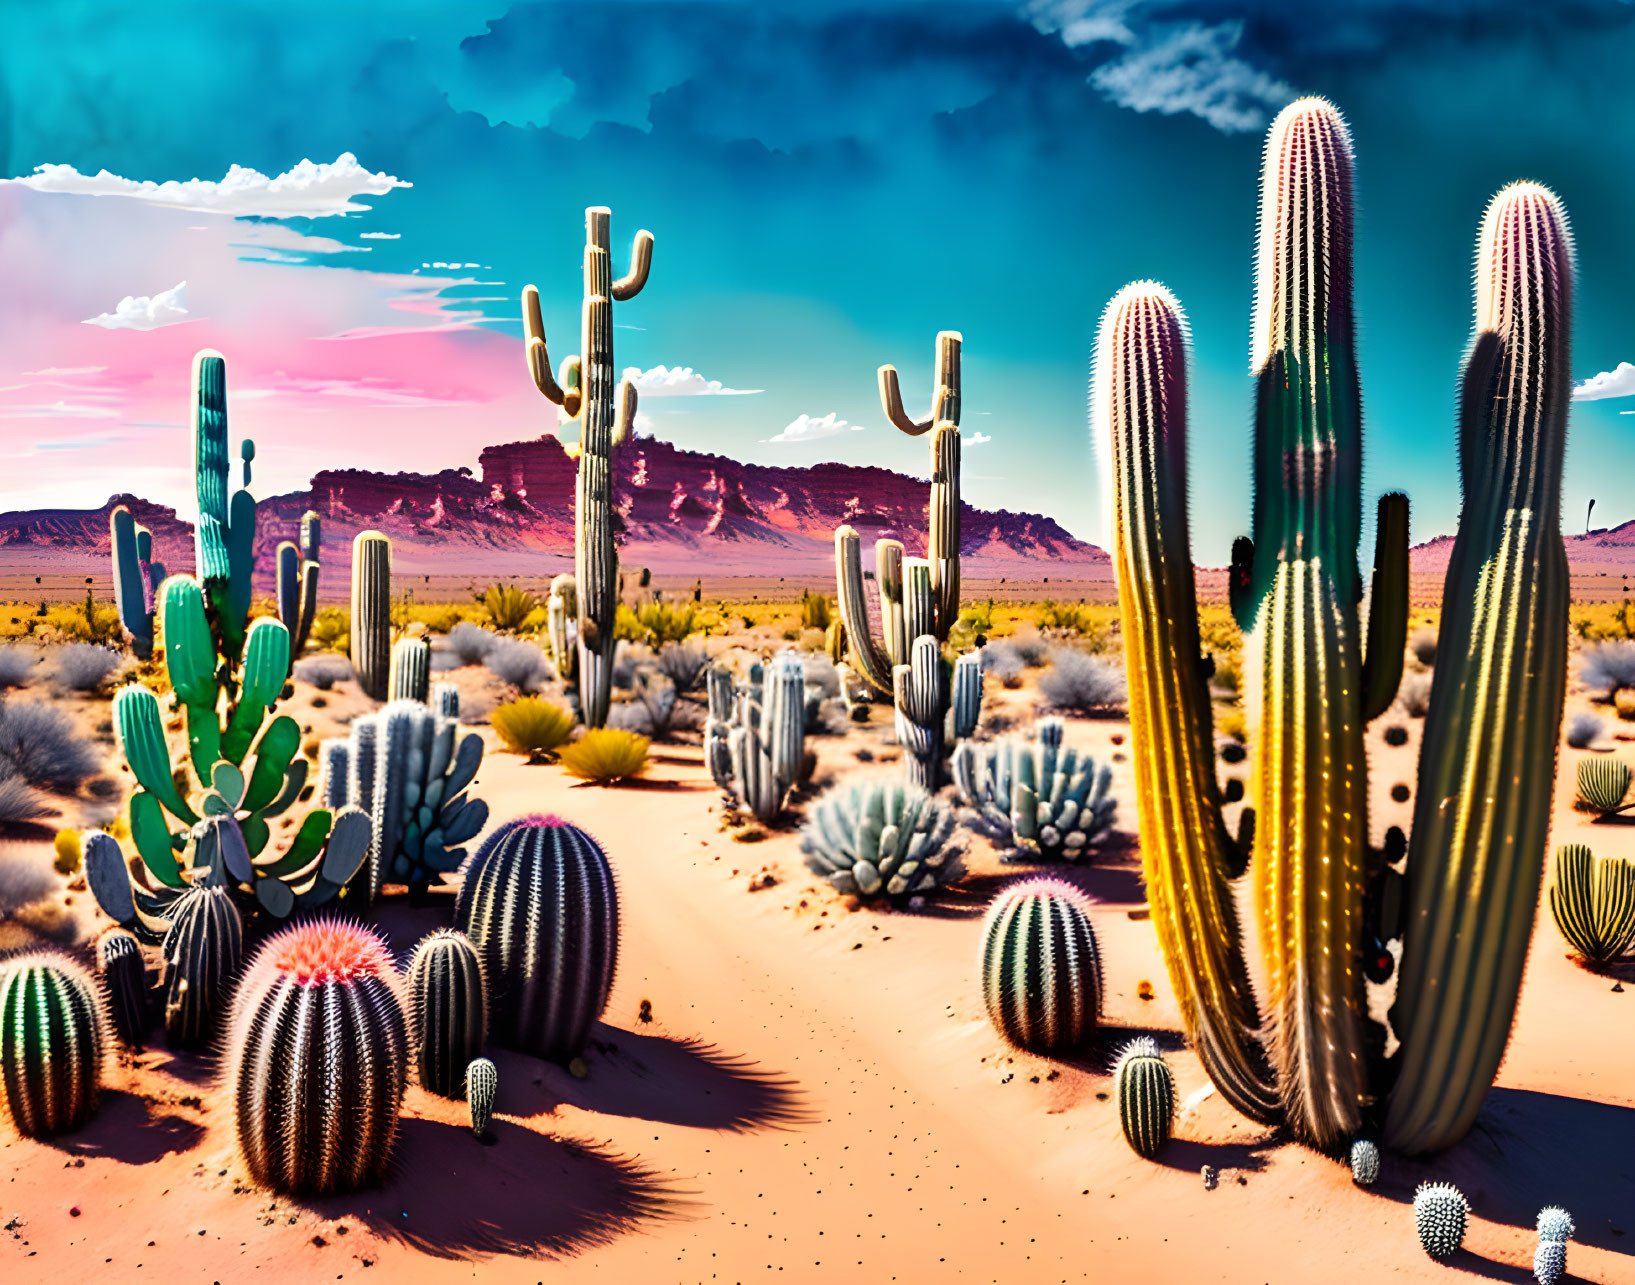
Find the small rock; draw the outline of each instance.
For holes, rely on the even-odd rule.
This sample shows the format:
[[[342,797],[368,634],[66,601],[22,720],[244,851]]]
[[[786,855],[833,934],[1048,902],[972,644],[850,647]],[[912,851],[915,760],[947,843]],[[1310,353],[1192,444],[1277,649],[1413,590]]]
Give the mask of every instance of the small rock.
[[[1216,1189],[1218,1180],[1217,1170],[1213,1166],[1205,1164],[1201,1169],[1201,1175],[1205,1189],[1211,1191]]]
[[[583,1079],[588,1076],[588,1068],[583,1058],[576,1057],[569,1062],[567,1069],[574,1078]]]
[[[70,1208],[70,1216],[75,1217],[81,1216],[81,1208],[77,1205]]]
[[[638,1015],[638,1020],[643,1023],[651,1023],[653,1020],[651,1001],[647,999],[643,999],[640,1003],[640,1007]]]

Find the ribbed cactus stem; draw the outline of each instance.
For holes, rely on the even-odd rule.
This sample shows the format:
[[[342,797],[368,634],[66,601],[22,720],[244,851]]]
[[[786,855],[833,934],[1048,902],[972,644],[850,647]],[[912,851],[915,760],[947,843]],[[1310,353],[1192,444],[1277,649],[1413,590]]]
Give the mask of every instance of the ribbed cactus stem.
[[[202,1045],[214,1034],[218,1020],[224,1013],[242,959],[242,920],[226,888],[219,886],[198,886],[185,893],[169,911],[170,927],[163,945],[166,969],[165,1025],[169,1042],[182,1047]]]
[[[354,538],[351,589],[350,656],[361,690],[373,700],[384,700],[388,697],[391,638],[391,544],[389,539],[378,531],[363,531]]]
[[[956,740],[965,740],[973,735],[980,720],[983,692],[983,668],[981,651],[973,651],[959,655],[954,663],[952,690],[952,731]]]
[[[1556,852],[1554,876],[1549,887],[1549,904],[1558,930],[1571,947],[1588,962],[1599,967],[1622,955],[1635,939],[1635,863],[1623,858],[1600,858],[1584,845],[1564,845]]]
[[[1091,923],[1089,899],[1072,885],[1058,879],[1038,878],[1012,885],[995,899],[984,920],[981,958],[984,999],[993,1026],[1013,1045],[1044,1054],[1080,1047],[1096,1028],[1104,987],[1099,950]]]
[[[893,692],[896,709],[896,736],[903,750],[903,762],[911,785],[934,792],[941,784],[945,718],[947,710],[947,693],[940,648],[933,635],[921,634],[912,643],[909,663],[896,666],[893,672]]]
[[[138,537],[139,528],[127,506],[119,505],[111,513],[110,524],[114,594],[122,626],[131,637],[132,647],[138,657],[145,660],[151,657],[154,640],[152,591],[149,582],[147,560],[141,555]]]
[[[430,692],[431,652],[430,640],[423,638],[402,638],[393,647],[390,660],[389,700],[408,700],[426,703]]]
[[[242,645],[252,593],[256,516],[254,500],[247,489],[231,490],[227,414],[225,357],[213,350],[202,350],[194,356],[192,381],[193,437],[199,520],[195,529],[196,573],[217,615],[225,655],[236,658]],[[249,485],[254,444],[247,440],[241,445],[244,487]]]
[[[300,530],[300,549],[302,561],[300,571],[299,613],[295,622],[285,620],[290,630],[292,656],[299,656],[305,648],[316,613],[321,561],[321,519],[315,511],[308,510],[303,515]]]
[[[323,807],[337,809],[349,803],[349,787],[351,739],[344,737],[323,739],[319,748],[319,762],[320,776],[317,797]]]
[[[471,1125],[474,1134],[480,1138],[485,1134],[492,1115],[497,1089],[498,1076],[495,1064],[487,1058],[475,1058],[466,1069],[464,1080],[464,1091],[468,1102]]]
[[[801,657],[793,653],[784,653],[775,658],[766,674],[764,691],[765,713],[763,728],[770,754],[772,777],[784,794],[800,779],[804,757],[805,703],[805,665]]]
[[[1090,413],[1113,522],[1114,560],[1118,581],[1143,869],[1152,916],[1188,1037],[1224,1100],[1252,1119],[1270,1121],[1279,1115],[1276,1094],[1258,1042],[1259,1017],[1248,974],[1229,876],[1241,864],[1221,815],[1221,797],[1214,764],[1211,700],[1201,661],[1187,499],[1187,326],[1180,305],[1166,288],[1140,281],[1124,288],[1107,306],[1097,341]]]
[[[707,714],[704,730],[704,757],[716,785],[727,794],[735,793],[732,762],[729,740],[733,725],[735,705],[732,674],[725,667],[713,666],[706,672]]]
[[[1171,1137],[1175,1107],[1175,1093],[1172,1073],[1154,1041],[1148,1037],[1140,1037],[1130,1042],[1121,1053],[1115,1066],[1114,1079],[1122,1132],[1133,1150],[1147,1158],[1153,1158]]]
[[[1487,208],[1476,258],[1476,324],[1463,378],[1460,437],[1463,508],[1445,582],[1438,660],[1421,752],[1408,866],[1409,912],[1393,1026],[1401,1043],[1400,1067],[1384,1127],[1387,1142],[1411,1154],[1446,1147],[1467,1132],[1498,1069],[1512,1022],[1536,908],[1549,825],[1565,690],[1570,579],[1560,528],[1560,492],[1571,382],[1569,366],[1573,249],[1566,213],[1555,196],[1536,184],[1520,183],[1503,189]]]
[[[440,930],[420,941],[413,954],[408,973],[410,1030],[420,1084],[430,1092],[454,1099],[462,1095],[466,1069],[482,1052],[487,1032],[487,990],[480,960],[469,939],[457,931]]]
[[[0,963],[0,1107],[19,1133],[27,1137],[46,1137],[80,1128],[96,1110],[107,1040],[105,1011],[95,981],[81,966],[63,954],[43,952],[12,957]]]
[[[398,977],[384,942],[363,927],[342,921],[318,920],[278,932],[259,949],[234,999],[226,1081],[232,1093],[238,1144],[254,1183],[285,1195],[328,1195],[379,1182],[387,1173],[406,1078],[408,1039]]]
[[[145,963],[137,938],[129,932],[115,928],[105,932],[97,941],[96,952],[98,966],[107,995],[109,1012],[115,1033],[126,1046],[135,1049],[142,1047],[151,1025],[148,984]]]
[[[553,665],[561,682],[573,684],[577,671],[577,590],[572,575],[559,575],[553,579],[547,601],[547,634]]]

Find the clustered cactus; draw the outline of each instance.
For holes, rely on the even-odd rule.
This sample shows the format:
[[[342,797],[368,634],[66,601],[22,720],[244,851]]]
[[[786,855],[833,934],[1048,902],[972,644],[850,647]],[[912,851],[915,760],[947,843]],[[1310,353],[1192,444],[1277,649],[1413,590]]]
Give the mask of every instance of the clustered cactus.
[[[809,868],[827,880],[837,891],[864,898],[884,897],[897,902],[928,893],[963,874],[962,851],[949,845],[955,826],[954,814],[943,802],[922,789],[882,777],[854,783],[844,792],[831,793],[817,803],[801,833],[801,845]]]
[[[1331,104],[1305,98],[1283,110],[1269,133],[1262,189],[1253,364],[1258,383],[1253,536],[1237,542],[1229,584],[1234,612],[1245,631],[1257,762],[1253,814],[1253,864],[1268,1005],[1263,1019],[1251,987],[1230,882],[1250,865],[1250,853],[1226,831],[1212,750],[1211,705],[1199,645],[1186,501],[1186,324],[1174,296],[1151,282],[1127,286],[1108,306],[1098,341],[1091,407],[1111,497],[1144,868],[1152,913],[1188,1035],[1222,1097],[1252,1119],[1283,1122],[1303,1141],[1334,1150],[1359,1133],[1368,1100],[1384,1096],[1384,1141],[1409,1153],[1447,1147],[1468,1129],[1503,1054],[1536,904],[1564,694],[1567,582],[1558,515],[1569,379],[1566,348],[1572,260],[1565,215],[1555,197],[1531,183],[1505,188],[1488,208],[1478,253],[1476,334],[1466,364],[1460,435],[1464,508],[1449,570],[1407,862],[1406,937],[1392,1025],[1401,1043],[1393,1078],[1364,1002],[1364,965],[1385,955],[1382,884],[1402,877],[1368,841],[1364,723],[1388,707],[1401,680],[1408,515],[1403,496],[1382,497],[1366,651],[1360,622],[1361,428],[1352,297],[1352,151],[1348,130]]]
[[[1034,859],[1086,860],[1111,827],[1117,803],[1111,792],[1111,770],[1063,745],[1064,724],[1057,718],[1040,719],[1031,739],[1012,735],[987,744],[963,742],[956,747],[952,760],[954,784],[962,806],[961,819],[971,828],[1004,847]]]
[[[481,961],[468,938],[458,931],[440,930],[424,938],[415,948],[408,971],[409,1019],[420,1085],[431,1092],[451,1099],[463,1093],[466,1070],[481,1053],[486,1041],[488,996]]]
[[[1417,1233],[1423,1247],[1432,1258],[1443,1261],[1456,1253],[1462,1245],[1468,1226],[1469,1206],[1461,1192],[1450,1184],[1439,1182],[1425,1182],[1416,1189],[1413,1205]]]
[[[1554,1285],[1563,1278],[1566,1270],[1567,1244],[1576,1229],[1570,1214],[1565,1209],[1555,1206],[1548,1206],[1540,1211],[1537,1221],[1538,1244],[1534,1256],[1534,1276],[1539,1285]]]
[[[1148,1037],[1138,1037],[1125,1046],[1115,1063],[1114,1078],[1122,1132],[1132,1149],[1150,1160],[1172,1136],[1175,1099],[1173,1076],[1155,1041]]]
[[[990,1019],[1004,1037],[1018,1047],[1045,1054],[1078,1048],[1089,1038],[1098,1023],[1103,987],[1100,953],[1090,919],[1090,900],[1072,885],[1058,879],[1038,878],[1016,883],[995,898],[984,920],[981,958],[984,999]]]
[[[106,1019],[102,997],[92,976],[67,956],[52,951],[15,956],[0,963],[0,1106],[20,1134],[30,1137],[45,1137],[78,1129],[97,1107],[106,1043]]]
[[[277,546],[275,591],[279,618],[284,624],[290,636],[292,662],[304,650],[316,613],[321,553],[321,520],[316,512],[309,510],[302,516],[299,543],[284,541]]]
[[[167,576],[164,565],[153,560],[151,531],[137,523],[127,506],[119,505],[114,508],[110,518],[114,595],[122,626],[130,637],[133,650],[142,661],[151,658],[154,641],[154,599],[159,586]]]
[[[1626,859],[1597,857],[1587,846],[1565,845],[1557,849],[1553,879],[1549,886],[1549,904],[1555,922],[1564,939],[1591,965],[1602,966],[1624,953],[1635,939],[1635,863]]]
[[[588,728],[605,726],[610,702],[619,581],[612,498],[613,452],[633,430],[637,406],[636,388],[627,378],[614,383],[612,303],[634,298],[648,281],[654,239],[648,231],[639,231],[633,241],[629,274],[615,282],[611,276],[610,211],[603,207],[587,208],[582,321],[583,357],[569,357],[562,365],[561,383],[552,370],[537,289],[530,284],[522,293],[527,362],[537,388],[567,418],[581,425],[575,511],[575,571],[572,588],[577,607],[575,668],[579,681],[581,717]],[[557,641],[567,650],[566,624],[560,632],[552,628],[552,651],[557,653],[559,674],[566,679]],[[553,583],[553,597],[561,597],[565,613],[567,598]]]
[[[782,653],[767,666],[753,665],[748,682],[735,688],[730,672],[718,666],[707,671],[708,716],[705,727],[705,757],[716,783],[764,823],[781,813],[791,790],[810,774],[805,746],[807,692],[804,661],[795,653]]]

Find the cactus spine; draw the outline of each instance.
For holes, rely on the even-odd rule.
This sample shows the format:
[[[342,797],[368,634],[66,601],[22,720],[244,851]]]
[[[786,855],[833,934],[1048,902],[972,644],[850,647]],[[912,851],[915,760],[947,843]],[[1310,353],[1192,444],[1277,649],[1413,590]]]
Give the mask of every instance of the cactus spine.
[[[1565,845],[1557,850],[1553,880],[1549,888],[1549,903],[1558,930],[1573,949],[1592,965],[1601,966],[1620,956],[1635,939],[1635,863],[1619,858],[1598,858],[1584,845]]]
[[[350,657],[361,688],[372,700],[387,700],[391,649],[391,541],[378,531],[363,531],[354,538],[351,589]]]
[[[82,967],[64,955],[44,952],[17,956],[0,963],[0,1106],[21,1135],[42,1138],[79,1128],[96,1109],[106,1041],[105,1015],[95,981]]]
[[[497,1088],[497,1068],[491,1060],[480,1057],[473,1060],[465,1070],[464,1091],[469,1107],[471,1126],[474,1134],[480,1138],[486,1133],[492,1114]]]
[[[1469,1206],[1462,1194],[1451,1184],[1426,1182],[1416,1189],[1413,1204],[1417,1232],[1422,1245],[1431,1257],[1438,1260],[1449,1258],[1461,1247],[1468,1225]]]
[[[617,958],[619,910],[612,870],[602,849],[587,834],[556,816],[530,816],[507,823],[488,836],[466,871],[456,908],[456,925],[475,945],[492,989],[491,1014],[495,1041],[548,1060],[564,1062],[581,1053],[591,1025],[605,1009]]]
[[[1115,1066],[1115,1087],[1122,1131],[1131,1148],[1144,1157],[1153,1158],[1172,1135],[1175,1098],[1173,1075],[1155,1043],[1150,1037],[1138,1037],[1123,1049]]]
[[[480,959],[470,941],[458,931],[440,930],[424,938],[415,948],[408,975],[410,1029],[420,1084],[430,1092],[457,1099],[463,1091],[465,1070],[483,1050],[487,1031],[487,992]]]
[[[1411,908],[1392,1023],[1401,1042],[1400,1067],[1384,1127],[1387,1141],[1408,1153],[1439,1149],[1464,1136],[1495,1077],[1508,1039],[1536,908],[1547,839],[1565,694],[1570,582],[1560,527],[1560,492],[1571,382],[1568,362],[1574,249],[1565,211],[1553,193],[1524,182],[1502,189],[1486,210],[1476,264],[1476,319],[1463,379],[1460,434],[1463,510],[1446,578],[1439,653],[1420,758],[1408,867]]]
[[[981,961],[985,1004],[993,1025],[1012,1044],[1041,1054],[1079,1048],[1097,1025],[1103,990],[1100,954],[1089,916],[1090,900],[1072,885],[1060,880],[1039,877],[1013,885],[995,899],[984,921]]]
[[[537,289],[530,284],[522,294],[527,360],[536,387],[569,420],[578,420],[581,431],[576,495],[575,582],[577,597],[577,663],[582,717],[587,727],[604,726],[610,702],[619,575],[613,528],[612,467],[614,449],[628,437],[636,416],[637,392],[628,379],[614,385],[612,302],[633,299],[645,285],[650,270],[653,236],[640,230],[632,243],[630,274],[615,282],[611,277],[610,211],[602,207],[587,208],[582,321],[582,357],[570,357],[563,365],[561,384],[552,373]]]
[[[1540,1285],[1555,1285],[1566,1272],[1567,1244],[1576,1229],[1569,1213],[1564,1208],[1549,1206],[1541,1210],[1537,1222],[1539,1241],[1534,1258],[1534,1276]]]
[[[183,1047],[202,1045],[213,1034],[217,1019],[227,1008],[228,995],[242,959],[242,921],[225,888],[198,886],[185,893],[170,910],[170,928],[163,945],[166,968],[165,1028],[170,1043]]]
[[[430,676],[431,648],[429,640],[422,638],[405,638],[398,641],[390,652],[389,700],[408,700],[426,703],[430,693]]]
[[[137,938],[129,932],[116,928],[105,932],[97,941],[96,956],[108,1001],[108,1008],[114,1030],[121,1042],[132,1049],[141,1048],[151,1024],[148,985],[145,962]]]
[[[408,1040],[397,975],[384,941],[360,926],[337,920],[319,920],[285,929],[267,940],[254,957],[234,1001],[226,1080],[233,1094],[237,1141],[255,1183],[286,1195],[325,1195],[354,1189],[383,1179],[390,1158],[406,1076]]]

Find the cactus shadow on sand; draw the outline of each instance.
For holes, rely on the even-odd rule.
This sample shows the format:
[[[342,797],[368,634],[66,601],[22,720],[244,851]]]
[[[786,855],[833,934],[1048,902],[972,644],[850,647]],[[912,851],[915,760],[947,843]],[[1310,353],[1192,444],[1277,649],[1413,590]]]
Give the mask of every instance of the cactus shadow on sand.
[[[68,1155],[82,1159],[103,1158],[130,1165],[144,1165],[157,1161],[167,1154],[188,1152],[198,1145],[205,1132],[203,1126],[178,1114],[162,1114],[162,1106],[127,1092],[104,1089],[96,1114],[82,1127],[73,1132],[44,1140],[47,1144]]]
[[[400,1123],[391,1176],[384,1187],[302,1202],[324,1219],[355,1219],[380,1236],[443,1259],[468,1259],[499,1255],[560,1259],[613,1243],[617,1238],[651,1221],[686,1216],[690,1194],[669,1186],[639,1161],[581,1140],[548,1136],[502,1118],[491,1122],[492,1145],[482,1146],[465,1127],[412,1117]]]

